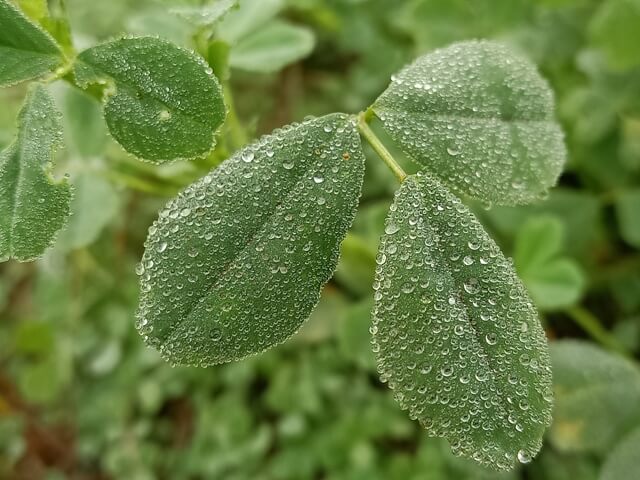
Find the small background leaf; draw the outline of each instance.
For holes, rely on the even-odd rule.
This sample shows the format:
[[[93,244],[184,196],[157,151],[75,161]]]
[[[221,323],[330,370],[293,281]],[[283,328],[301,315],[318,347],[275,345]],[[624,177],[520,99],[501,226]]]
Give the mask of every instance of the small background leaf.
[[[518,461],[527,464],[540,448],[543,433],[551,418],[551,376],[546,341],[535,310],[512,266],[470,211],[440,184],[427,175],[407,177],[399,190],[387,218],[377,260],[374,318],[372,327],[373,343],[382,380],[389,383],[397,401],[433,435],[448,438],[454,452],[501,470],[508,470]]]
[[[5,150],[0,154],[0,262],[12,258],[21,261],[28,261],[39,257],[52,242],[57,232],[65,223],[69,214],[69,205],[71,198],[71,190],[66,181],[57,182],[51,177],[50,168],[53,153],[60,145],[62,138],[60,116],[49,93],[40,84],[35,84],[29,90],[18,120],[19,129],[17,139]]]
[[[595,346],[583,341],[564,341],[552,342],[551,351],[553,365],[555,398],[554,421],[548,436],[555,447],[564,451],[583,451],[605,453],[611,451],[611,446],[635,425],[640,424],[640,372],[636,366],[623,358],[606,352]]]
[[[274,20],[252,33],[242,38],[231,50],[230,63],[232,67],[248,71],[265,73],[276,72],[285,66],[309,55],[313,49],[315,42],[315,38],[313,32],[307,28],[294,25],[284,21]]]
[[[640,189],[634,189],[620,194],[616,199],[615,207],[619,227],[622,237],[629,245],[640,248]]]
[[[60,49],[52,37],[38,26],[26,17],[8,0],[0,0],[0,86],[12,85],[23,81],[38,78],[62,65],[64,60]]]
[[[618,480],[631,479],[636,477],[638,473],[638,449],[640,445],[640,426],[623,438],[623,440],[616,445],[606,459],[603,465],[599,480]]]
[[[520,229],[515,239],[514,262],[518,273],[539,309],[551,310],[569,306],[578,301],[584,289],[586,282],[583,272],[575,261],[562,255],[564,247],[564,226],[558,218],[551,216],[537,216],[529,219]]]
[[[202,59],[192,53],[164,40],[150,37],[127,38],[99,45],[80,53],[75,70],[78,82],[84,86],[95,83],[113,82],[113,86],[107,89],[105,116],[111,134],[129,152],[143,159],[159,163],[169,160],[202,156],[211,150],[214,144],[214,134],[225,118],[225,109],[221,88],[211,70]]]
[[[242,358],[280,343],[298,330],[318,301],[320,288],[331,276],[338,260],[338,247],[354,217],[364,172],[364,158],[353,118],[344,115],[334,114],[276,131],[238,152],[214,171],[188,188],[166,206],[150,229],[139,271],[142,291],[137,317],[139,330],[149,344],[159,349],[163,356],[174,363],[209,365]]]
[[[516,55],[504,46],[494,42],[474,42],[457,43],[419,58],[392,78],[391,86],[375,101],[373,109],[385,128],[406,154],[437,176],[454,191],[486,202],[507,205],[528,203],[542,196],[556,181],[563,167],[566,155],[562,131],[553,118],[553,97],[548,85],[532,64]]]

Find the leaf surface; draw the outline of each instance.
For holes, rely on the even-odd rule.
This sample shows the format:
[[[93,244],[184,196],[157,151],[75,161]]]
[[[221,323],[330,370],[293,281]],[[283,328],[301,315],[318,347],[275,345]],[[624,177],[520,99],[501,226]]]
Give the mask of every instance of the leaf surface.
[[[0,86],[7,86],[40,77],[62,65],[64,60],[61,50],[52,37],[29,19],[8,0],[0,0]]]
[[[60,145],[62,136],[60,118],[52,99],[43,86],[36,84],[30,88],[18,120],[19,130],[16,140],[0,154],[0,262],[13,258],[20,261],[28,261],[39,257],[52,242],[57,232],[65,223],[69,214],[71,192],[66,180],[59,182],[53,180],[50,173],[50,165],[52,154]]]
[[[143,159],[159,163],[170,160],[192,158],[205,155],[215,144],[214,135],[224,120],[226,114],[221,87],[211,70],[200,57],[167,41],[150,37],[126,38],[102,44],[84,51],[77,57],[76,76],[79,83],[84,86],[96,83],[110,83],[112,87],[106,89],[104,113],[111,134],[127,151]]]
[[[298,330],[318,301],[320,288],[331,276],[338,260],[339,246],[355,214],[363,177],[364,159],[353,119],[340,113],[283,128],[239,151],[215,170],[185,190],[165,207],[150,229],[139,271],[141,278],[141,297],[137,317],[137,327],[148,343],[158,349],[172,363],[210,365],[239,359],[264,350],[283,341]]]
[[[538,73],[534,65],[516,55],[503,45],[485,41],[460,42],[421,57],[392,78],[392,83],[373,105],[373,109],[390,135],[406,154],[434,174],[454,191],[489,203],[510,205],[528,203],[546,194],[547,189],[555,184],[564,164],[566,155],[562,131],[553,118],[553,96],[548,84]]]
[[[553,364],[555,397],[554,422],[550,430],[549,438],[556,448],[565,451],[580,451],[606,453],[610,451],[613,444],[617,441],[635,424],[640,424],[640,371],[637,366],[625,359],[607,352],[587,342],[563,340],[552,343],[551,354]]]
[[[240,40],[231,51],[230,63],[232,67],[248,71],[264,73],[274,72],[309,55],[315,46],[315,38],[311,30],[282,21],[275,20]]]
[[[518,461],[527,463],[540,449],[542,435],[551,418],[551,373],[546,341],[535,310],[513,268],[470,211],[437,181],[429,176],[419,174],[407,178],[398,191],[387,218],[377,260],[372,333],[381,379],[390,385],[398,402],[433,435],[448,438],[454,452],[498,469],[507,470]]]

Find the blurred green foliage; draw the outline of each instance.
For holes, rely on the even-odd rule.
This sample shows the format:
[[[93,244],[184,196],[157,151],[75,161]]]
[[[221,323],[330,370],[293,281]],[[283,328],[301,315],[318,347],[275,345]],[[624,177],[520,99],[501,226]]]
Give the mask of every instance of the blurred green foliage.
[[[640,0],[297,0],[241,1],[242,6],[220,21],[214,41],[182,16],[172,13],[172,7],[199,7],[200,2],[157,0],[92,2],[85,0],[66,0],[78,48],[127,32],[162,35],[199,51],[222,80],[232,109],[215,151],[206,159],[157,167],[141,163],[126,155],[106,134],[96,103],[61,84],[53,85],[58,104],[65,114],[66,150],[56,159],[59,171],[69,172],[77,187],[70,224],[55,247],[35,264],[0,264],[0,478],[15,479],[424,479],[630,479],[640,477],[638,464],[640,312]],[[556,405],[554,422],[540,456],[519,471],[500,476],[452,456],[446,443],[429,437],[400,410],[385,387],[379,383],[369,344],[370,288],[378,236],[396,183],[391,174],[370,154],[360,212],[342,248],[342,259],[333,281],[324,289],[320,304],[299,335],[278,348],[238,363],[204,369],[171,367],[145,346],[133,327],[138,285],[134,269],[140,257],[147,228],[167,198],[217,164],[252,137],[305,116],[339,111],[356,112],[369,104],[388,84],[390,75],[415,56],[457,40],[480,37],[503,40],[533,59],[554,88],[569,150],[569,167],[549,198],[531,206],[474,209],[502,248],[510,255],[541,310],[553,353]],[[0,90],[0,148],[11,142],[25,86]],[[261,58],[259,71],[248,71],[242,58]],[[304,37],[311,40],[312,50],[291,44]],[[40,1],[20,1],[38,15]]]

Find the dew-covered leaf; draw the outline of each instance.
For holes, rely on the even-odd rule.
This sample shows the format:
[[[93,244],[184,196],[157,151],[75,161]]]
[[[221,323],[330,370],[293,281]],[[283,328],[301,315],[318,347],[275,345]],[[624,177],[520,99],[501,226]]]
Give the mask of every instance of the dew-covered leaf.
[[[315,46],[315,37],[310,29],[298,26],[282,21],[275,20],[240,40],[231,50],[230,63],[232,67],[248,71],[264,73],[276,72],[284,67],[309,55]]]
[[[216,129],[223,123],[226,114],[220,85],[212,71],[200,57],[167,41],[150,37],[125,38],[93,47],[79,54],[75,69],[77,81],[84,86],[96,83],[107,83],[104,111],[107,124],[112,135],[127,151],[143,159],[158,163],[181,158],[194,158],[206,154],[214,146]]]
[[[139,271],[141,278],[141,295],[137,318],[137,327],[149,345],[155,346],[171,363],[209,365],[239,359],[264,350],[283,341],[298,330],[318,301],[320,288],[330,277],[336,266],[340,244],[354,216],[363,178],[364,159],[353,118],[336,114],[282,128],[239,151],[215,170],[189,187],[168,203],[150,229]]]
[[[420,174],[406,178],[399,190],[386,221],[377,261],[372,332],[381,378],[393,389],[396,400],[433,435],[448,438],[454,452],[498,469],[507,470],[517,462],[527,463],[540,449],[542,435],[551,418],[551,373],[546,341],[535,310],[511,263],[507,260],[470,211],[438,182],[427,175]]]
[[[554,421],[549,433],[549,438],[556,448],[565,451],[609,452],[612,445],[626,433],[635,424],[640,424],[640,371],[632,362],[603,350],[586,342],[566,340],[552,343],[551,353],[554,375],[555,404],[554,413]]]
[[[62,52],[52,37],[29,19],[8,0],[0,0],[0,86],[8,86],[24,81],[40,77],[60,67],[64,61]]]
[[[60,119],[53,100],[43,86],[36,84],[31,87],[19,116],[18,125],[19,129],[16,140],[0,154],[0,262],[13,258],[20,261],[28,261],[39,257],[52,242],[59,229],[64,225],[69,214],[69,205],[71,197],[70,188],[66,181],[57,182],[51,177],[50,166],[52,154],[60,144],[62,135]]]
[[[624,437],[622,441],[615,445],[611,452],[607,457],[602,467],[599,480],[620,480],[631,479],[640,477],[640,465],[638,461],[638,452],[640,445],[640,426],[637,426],[631,433]]]
[[[486,202],[505,205],[528,203],[544,195],[555,183],[562,169],[566,155],[563,134],[553,115],[553,97],[550,88],[531,63],[515,54],[505,46],[488,41],[472,41],[454,44],[419,58],[392,78],[391,86],[375,101],[373,109],[391,136],[408,155],[435,175],[457,193],[470,196]]]

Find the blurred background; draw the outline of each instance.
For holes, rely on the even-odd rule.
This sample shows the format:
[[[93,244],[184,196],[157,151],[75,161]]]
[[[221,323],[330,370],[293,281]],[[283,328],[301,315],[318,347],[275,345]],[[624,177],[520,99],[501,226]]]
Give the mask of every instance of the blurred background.
[[[57,160],[57,172],[69,174],[75,186],[74,215],[54,247],[37,263],[0,263],[0,478],[38,480],[265,479],[407,480],[430,479],[630,480],[640,478],[635,456],[640,449],[640,374],[636,363],[640,349],[640,0],[241,0],[241,6],[211,28],[211,4],[160,0],[66,0],[77,49],[126,33],[159,35],[196,50],[205,57],[224,84],[230,113],[216,148],[206,159],[157,167],[132,159],[108,137],[98,103],[60,81],[52,87],[65,120],[66,147]],[[342,259],[316,310],[299,334],[277,348],[238,363],[202,369],[170,366],[144,344],[133,326],[138,292],[135,266],[141,256],[148,226],[167,200],[250,140],[286,123],[335,111],[359,112],[387,87],[391,74],[418,55],[457,40],[488,37],[508,44],[534,61],[555,90],[558,116],[566,133],[570,160],[557,188],[540,203],[516,208],[472,206],[514,264],[538,307],[552,347],[556,398],[554,420],[538,458],[514,472],[500,475],[453,456],[445,441],[428,437],[397,405],[378,377],[368,342],[375,251],[396,180],[370,151],[360,211],[342,249]],[[15,118],[26,90],[24,85],[0,91],[0,148],[9,145],[15,133]]]

